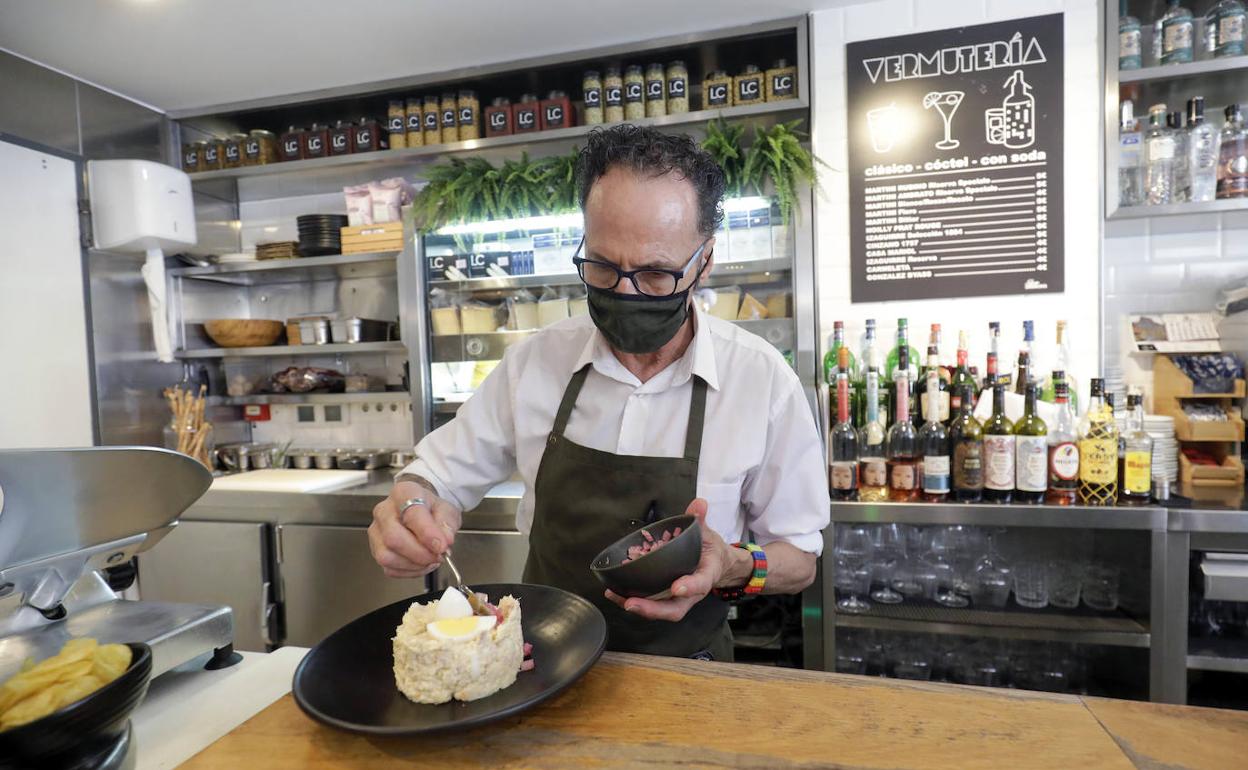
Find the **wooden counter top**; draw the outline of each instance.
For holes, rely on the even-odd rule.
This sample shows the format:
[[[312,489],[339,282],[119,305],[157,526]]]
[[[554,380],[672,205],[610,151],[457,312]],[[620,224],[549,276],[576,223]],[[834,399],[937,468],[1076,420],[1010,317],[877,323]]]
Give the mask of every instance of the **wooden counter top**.
[[[556,698],[521,716],[467,732],[426,739],[372,739],[325,728],[303,715],[289,694],[184,764],[191,769],[256,767],[268,770],[315,768],[557,768],[660,767],[906,769],[958,770],[1048,768],[1076,769],[1223,770],[1248,763],[1248,713],[852,676],[825,673],[608,653],[583,679]]]

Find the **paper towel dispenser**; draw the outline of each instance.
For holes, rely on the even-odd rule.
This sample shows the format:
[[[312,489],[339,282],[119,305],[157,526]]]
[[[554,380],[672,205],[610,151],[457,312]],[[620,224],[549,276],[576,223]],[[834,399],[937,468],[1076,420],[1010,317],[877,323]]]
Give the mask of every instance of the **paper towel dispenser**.
[[[197,239],[191,184],[188,175],[168,165],[140,160],[88,161],[88,181],[95,249],[125,251],[147,251],[151,249],[168,249],[194,245]]]

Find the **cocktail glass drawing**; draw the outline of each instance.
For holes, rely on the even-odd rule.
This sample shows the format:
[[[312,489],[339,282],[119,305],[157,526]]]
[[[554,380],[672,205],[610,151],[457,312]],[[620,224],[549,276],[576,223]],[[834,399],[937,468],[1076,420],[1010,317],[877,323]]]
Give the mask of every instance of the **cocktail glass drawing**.
[[[898,122],[900,118],[900,112],[893,102],[886,106],[868,111],[867,115],[869,134],[873,150],[878,153],[886,153],[893,149],[898,133]]]
[[[960,91],[934,91],[926,94],[923,98],[923,107],[927,109],[936,108],[940,113],[944,122],[944,138],[934,144],[937,149],[948,150],[958,148],[960,141],[951,137],[951,122],[953,116],[964,99],[965,93]]]

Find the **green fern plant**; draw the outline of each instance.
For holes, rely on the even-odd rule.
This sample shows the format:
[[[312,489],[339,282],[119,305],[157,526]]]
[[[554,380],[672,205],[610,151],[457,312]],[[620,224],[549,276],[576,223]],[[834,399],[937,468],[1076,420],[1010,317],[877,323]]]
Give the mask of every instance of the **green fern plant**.
[[[753,142],[748,151],[742,174],[742,188],[761,195],[769,180],[774,190],[774,195],[784,223],[788,223],[797,207],[797,190],[804,184],[818,190],[817,166],[825,164],[805,149],[801,142],[809,136],[798,129],[801,120],[779,123],[768,129],[756,128]]]
[[[706,136],[702,143],[702,148],[707,151],[723,170],[725,179],[725,193],[730,197],[738,197],[742,195],[742,187],[747,153],[741,145],[741,138],[745,131],[744,124],[727,124],[722,117],[707,123]]]

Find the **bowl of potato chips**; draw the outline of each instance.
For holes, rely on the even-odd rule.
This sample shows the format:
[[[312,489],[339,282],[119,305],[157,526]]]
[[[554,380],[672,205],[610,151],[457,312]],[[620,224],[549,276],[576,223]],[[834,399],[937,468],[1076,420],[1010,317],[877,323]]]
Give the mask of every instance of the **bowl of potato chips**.
[[[151,649],[145,644],[99,644],[95,639],[77,638],[69,640],[57,655],[40,661],[28,660],[19,672],[0,683],[0,768],[61,766],[72,757],[90,756],[113,746],[127,729],[128,717],[146,694],[152,663]]]

